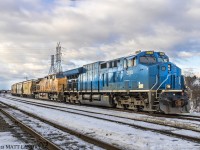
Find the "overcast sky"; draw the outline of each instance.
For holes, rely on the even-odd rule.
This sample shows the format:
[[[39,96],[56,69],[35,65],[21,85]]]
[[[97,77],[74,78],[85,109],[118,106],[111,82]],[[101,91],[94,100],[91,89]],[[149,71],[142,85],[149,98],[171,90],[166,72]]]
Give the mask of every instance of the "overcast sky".
[[[193,70],[194,73],[200,76],[200,0],[124,0],[122,1],[116,0],[28,0],[0,0],[0,89],[10,88],[10,85],[15,82],[25,80],[24,77],[33,78],[43,77],[48,73],[50,66],[50,55],[54,54],[57,43],[59,40],[62,46],[63,70],[71,69],[82,65],[88,63],[99,60],[107,60],[118,57],[134,54],[136,50],[148,50],[163,51],[169,56],[171,61],[176,64],[184,70]]]

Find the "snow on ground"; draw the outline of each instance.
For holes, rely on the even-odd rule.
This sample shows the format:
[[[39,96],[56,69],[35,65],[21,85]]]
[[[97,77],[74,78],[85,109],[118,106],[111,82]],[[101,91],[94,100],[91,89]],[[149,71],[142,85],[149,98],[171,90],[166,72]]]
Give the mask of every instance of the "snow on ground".
[[[13,144],[11,145],[20,144],[24,144],[24,143],[20,141],[15,137],[13,136],[11,132],[0,132],[0,146],[5,145],[10,145],[11,142]]]
[[[199,150],[200,146],[199,144],[168,136],[160,134],[150,131],[145,131],[133,128],[129,126],[119,124],[92,118],[59,111],[40,107],[27,104],[20,103],[15,101],[2,98],[0,98],[0,101],[5,102],[3,103],[11,104],[19,108],[44,118],[68,128],[75,130],[107,142],[117,145],[122,149],[142,149],[155,150],[153,149],[162,150],[184,149],[186,150],[191,149],[195,149]],[[106,112],[109,110],[100,110]],[[92,109],[91,106],[87,108]],[[96,111],[99,108],[95,108]],[[115,111],[118,113],[122,113]],[[62,105],[64,104],[59,104]]]
[[[92,149],[98,150],[102,149],[93,145],[83,141],[76,137],[60,130],[54,127],[32,117],[30,117],[24,114],[19,111],[15,110],[5,110],[8,112],[13,116],[27,125],[46,138],[50,140],[54,143],[58,145],[63,149],[70,149],[89,150],[94,150]]]
[[[190,115],[196,116],[200,116],[200,106],[194,106],[194,101],[198,101],[197,98],[196,100],[192,100],[190,103],[190,107],[191,107],[190,111]]]
[[[4,150],[28,150],[32,149],[36,150],[40,150],[43,148],[36,146],[38,145],[34,145],[23,142],[17,138],[13,136],[14,135],[10,132],[0,132],[0,149],[2,150],[6,149]]]
[[[26,139],[31,137],[26,135],[25,134],[18,126],[13,125],[13,124],[6,116],[1,113],[0,112],[1,122],[2,120],[1,124],[0,129],[1,127],[0,134],[0,150],[9,149],[18,150],[22,150],[32,149],[36,150],[39,149],[41,150],[42,148],[37,145],[38,143],[33,139]]]
[[[27,101],[35,102],[45,104],[49,104],[57,106],[60,106],[65,108],[69,108],[81,110],[92,112],[96,112],[106,114],[112,115],[116,115],[122,117],[126,117],[134,119],[144,120],[149,121],[154,121],[155,119],[161,122],[161,123],[170,124],[176,124],[180,123],[182,124],[184,123],[185,125],[195,127],[195,128],[200,130],[200,122],[198,121],[184,120],[173,118],[156,117],[148,116],[148,115],[132,113],[122,112],[111,110],[107,110],[99,108],[83,106],[73,105],[69,105],[62,103],[47,101],[45,101],[33,99],[19,98],[22,99],[23,99]],[[76,112],[74,109],[73,112]],[[14,96],[9,96],[12,97]],[[16,98],[15,96],[14,98]]]
[[[200,112],[194,112],[190,113],[190,115],[196,116],[200,116]]]

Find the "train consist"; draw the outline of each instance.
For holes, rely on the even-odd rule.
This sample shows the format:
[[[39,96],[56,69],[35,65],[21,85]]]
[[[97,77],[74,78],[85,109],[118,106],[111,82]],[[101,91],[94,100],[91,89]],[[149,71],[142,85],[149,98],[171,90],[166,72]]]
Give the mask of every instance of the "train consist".
[[[136,111],[161,112],[168,114],[186,113],[189,112],[189,98],[184,83],[184,78],[181,74],[181,69],[174,64],[170,62],[168,57],[164,52],[144,51],[127,57],[123,57],[107,61],[100,61],[85,65],[82,67],[66,71],[61,74],[55,74],[46,76],[46,77],[35,80],[31,80],[18,83],[12,85],[11,90],[12,95],[42,99],[47,99],[67,102],[72,103],[84,104],[100,106],[113,107],[125,109],[130,109]]]

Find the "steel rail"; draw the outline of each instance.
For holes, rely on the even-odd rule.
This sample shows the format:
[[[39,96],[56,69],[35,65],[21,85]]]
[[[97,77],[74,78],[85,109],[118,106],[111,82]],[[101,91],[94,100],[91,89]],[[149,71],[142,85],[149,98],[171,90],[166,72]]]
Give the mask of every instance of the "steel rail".
[[[70,129],[66,127],[64,127],[55,123],[45,119],[38,116],[25,111],[14,106],[12,106],[3,102],[0,102],[1,103],[2,103],[7,106],[11,108],[19,111],[34,118],[46,123],[50,125],[55,127],[56,128],[68,133],[77,137],[87,142],[95,145],[105,149],[114,150],[119,150],[122,148],[118,148],[117,145],[112,145],[103,141],[101,141],[92,137],[89,136]]]
[[[7,112],[1,108],[0,107],[0,111],[12,121],[20,127],[23,129],[21,130],[23,130],[31,135],[38,140],[40,144],[41,143],[44,148],[48,148],[50,150],[62,150],[59,147],[47,139],[45,138],[41,135],[26,125],[17,119]]]
[[[166,114],[155,113],[151,114],[147,112],[135,112],[131,110],[126,110],[114,108],[107,108],[95,106],[86,106],[89,107],[95,107],[103,109],[113,110],[115,111],[126,112],[131,113],[140,114],[156,117],[157,117],[174,118],[187,120],[196,121],[200,121],[200,116],[185,115],[177,114],[174,115]],[[68,106],[62,107],[64,106],[58,106],[50,104],[46,104],[38,102],[28,101],[16,98],[10,97],[6,97],[7,99],[14,100],[25,103],[29,104],[33,103],[31,104],[40,104],[45,106],[46,105],[59,108],[65,108],[73,110],[88,112],[89,113],[103,114],[105,113],[100,113],[88,111],[74,108],[69,108]],[[43,101],[51,102],[60,103],[57,101],[45,100]],[[72,103],[65,103],[63,104],[68,104],[73,105]],[[120,116],[115,116],[117,117],[118,117]],[[77,106],[76,104],[75,106]],[[106,113],[105,115],[107,115]],[[116,115],[112,115],[114,116]],[[186,118],[187,117],[189,118]]]
[[[114,117],[125,119],[133,120],[138,121],[142,121],[144,122],[156,124],[163,125],[179,129],[191,130],[196,132],[200,132],[200,129],[191,128],[186,126],[182,127],[175,125],[166,123],[158,120],[156,123],[155,120],[149,119],[137,118],[133,118],[120,116],[114,115],[103,113],[98,112],[94,112],[83,110],[78,109],[74,108],[65,107],[52,105],[50,104],[44,104],[36,102],[29,101],[13,98],[11,99],[14,100],[24,103],[29,104],[46,108],[48,108],[65,112],[70,113],[81,115],[89,117],[92,117],[98,119],[103,119],[103,118],[91,116],[92,115],[86,115],[81,113],[75,112],[74,113],[73,110],[75,111],[84,112],[93,114],[97,114],[109,116]],[[175,117],[171,115],[157,114],[148,114],[149,116],[156,117],[165,117],[178,119],[191,120],[195,121],[199,121],[199,119],[192,119],[180,117],[180,118]],[[57,109],[60,108],[68,109],[70,110]],[[109,121],[111,120],[107,120],[105,121]],[[71,109],[72,111],[70,111]],[[121,109],[120,111],[122,111]],[[140,112],[139,114],[141,114]],[[142,114],[144,114],[143,112]]]
[[[168,114],[152,113],[154,114],[152,114],[148,112],[137,112],[130,110],[126,110],[122,109],[112,108],[93,106],[87,105],[87,107],[95,107],[103,109],[113,110],[122,112],[126,112],[131,113],[140,114],[156,117],[157,117],[174,118],[187,120],[196,121],[200,121],[200,116],[187,115],[177,114],[172,115]],[[44,105],[52,106],[52,107],[65,108],[73,110],[82,111],[92,113],[89,111],[87,111],[74,108],[70,108],[66,106],[66,107],[52,105],[50,104],[39,103],[39,102],[28,101],[16,98],[10,97],[3,97],[11,100],[16,100],[18,101],[32,103]],[[60,103],[59,101],[45,100],[40,100],[42,101],[51,102]],[[62,102],[65,104],[74,105],[73,103],[66,103]],[[102,113],[93,112],[93,113],[102,114]],[[41,99],[36,99],[39,100]]]
[[[172,136],[177,138],[181,138],[189,141],[200,143],[200,138],[196,137],[192,137],[190,136],[177,133],[173,133],[173,132],[167,130],[153,129],[155,128],[146,127],[142,126],[129,123],[124,123],[126,122],[112,120],[104,118],[97,117],[88,115],[80,114],[79,115],[87,116],[88,117],[92,117],[94,118],[103,120],[116,123],[130,126],[136,128],[143,130],[148,130],[159,133]],[[58,125],[53,123],[49,121],[34,115],[24,111],[25,110],[23,110],[2,102],[5,105],[9,105],[7,106],[13,107],[18,110],[22,112],[32,116],[32,117],[36,117],[36,118],[48,123],[49,124],[50,124],[57,127]],[[64,130],[65,130],[65,127],[63,127],[59,125],[59,129]],[[65,112],[67,111],[56,109],[57,110]],[[41,106],[42,107],[48,108],[49,107]],[[80,134],[74,134],[77,136]],[[174,127],[175,128],[179,129],[180,128]],[[73,114],[77,114],[79,113],[75,113]],[[67,131],[65,132],[69,132],[71,131]],[[35,105],[37,104],[32,104]],[[49,108],[52,109],[54,108]],[[180,129],[182,129],[181,127]]]

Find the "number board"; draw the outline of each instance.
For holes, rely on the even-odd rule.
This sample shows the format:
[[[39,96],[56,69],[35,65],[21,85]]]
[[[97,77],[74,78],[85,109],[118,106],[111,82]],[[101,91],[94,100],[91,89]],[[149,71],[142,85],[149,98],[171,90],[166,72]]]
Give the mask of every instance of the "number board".
[[[146,54],[151,55],[155,53],[152,51],[146,51]]]
[[[164,56],[166,54],[163,52],[159,52],[159,55]]]

